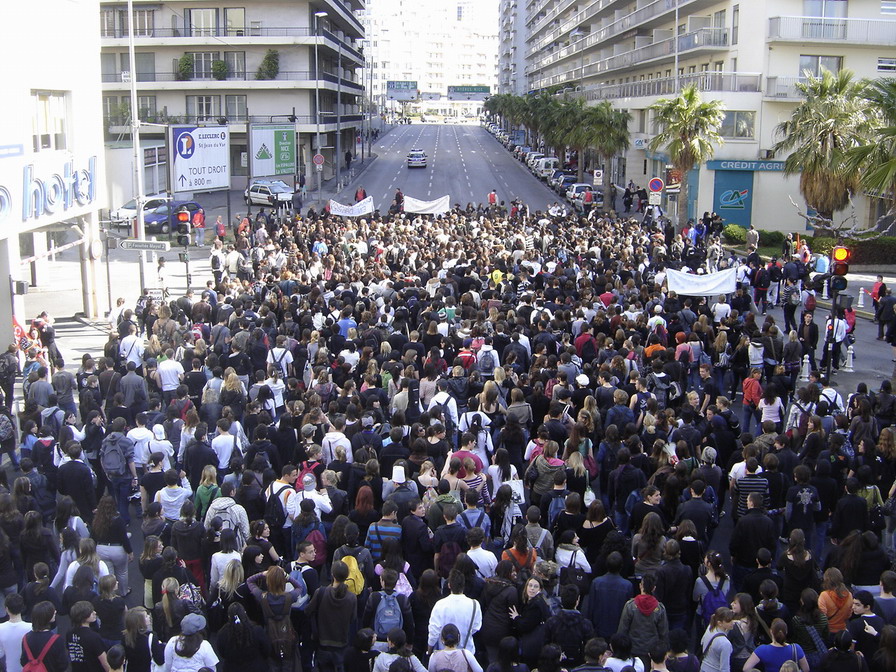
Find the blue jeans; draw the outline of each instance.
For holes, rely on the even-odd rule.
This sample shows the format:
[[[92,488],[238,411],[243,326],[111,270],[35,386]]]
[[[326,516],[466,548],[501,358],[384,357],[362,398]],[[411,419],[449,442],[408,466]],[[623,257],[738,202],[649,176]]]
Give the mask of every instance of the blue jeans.
[[[129,500],[131,493],[131,483],[132,481],[130,476],[125,476],[121,477],[111,477],[109,487],[111,495],[116,499],[120,515],[126,526],[130,525],[129,504]]]
[[[825,553],[828,537],[829,530],[831,525],[830,521],[816,523],[812,551],[814,557],[819,566],[823,566],[823,557]]]
[[[754,409],[749,406],[745,401],[743,404],[742,427],[741,432],[750,432],[751,420],[755,419],[756,426],[761,428],[761,413],[758,408]]]
[[[732,567],[731,579],[735,590],[740,591],[744,581],[747,576],[752,570],[753,568],[741,566],[733,562]]]
[[[628,537],[629,533],[629,518],[627,514],[614,511],[613,518],[614,516],[614,522],[618,530]]]

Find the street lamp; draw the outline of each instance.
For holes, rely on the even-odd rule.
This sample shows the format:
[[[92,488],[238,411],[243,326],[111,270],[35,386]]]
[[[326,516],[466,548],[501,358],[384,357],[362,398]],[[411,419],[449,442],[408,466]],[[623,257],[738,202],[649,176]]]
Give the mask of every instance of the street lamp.
[[[319,34],[318,21],[320,18],[327,17],[328,13],[324,11],[320,11],[314,13],[315,41],[314,49],[315,55],[315,107],[316,129],[316,137],[317,153],[321,155],[320,122],[320,97],[319,93],[320,79],[318,45],[318,38]],[[317,171],[317,176],[318,196],[317,203],[320,204],[322,196],[322,165]]]

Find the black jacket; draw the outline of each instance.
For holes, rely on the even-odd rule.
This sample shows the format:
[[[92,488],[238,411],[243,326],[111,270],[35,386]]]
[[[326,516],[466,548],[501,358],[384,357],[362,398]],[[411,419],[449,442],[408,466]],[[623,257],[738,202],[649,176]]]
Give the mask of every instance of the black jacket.
[[[729,544],[729,549],[733,562],[743,567],[755,566],[756,551],[762,547],[774,552],[777,539],[774,522],[761,509],[749,509],[745,515],[740,518],[736,525]]]
[[[183,461],[183,468],[186,473],[192,489],[195,492],[200,484],[202,472],[205,466],[211,465],[217,467],[219,463],[217,455],[208,443],[204,441],[198,441],[194,439],[185,447]]]
[[[402,530],[401,539],[403,556],[410,566],[412,574],[419,580],[424,570],[433,568],[433,555],[434,551],[429,529],[425,519],[412,514],[406,516],[401,523]]]
[[[658,600],[664,604],[668,613],[677,615],[687,613],[691,605],[690,597],[695,579],[691,567],[684,564],[679,560],[665,562],[656,573],[656,588],[655,595]]]
[[[675,522],[676,525],[685,519],[691,520],[695,526],[700,540],[708,544],[710,537],[710,532],[714,529],[717,524],[715,507],[701,498],[692,498],[679,505]],[[717,497],[720,493],[716,493]]]
[[[91,469],[84,462],[72,460],[59,466],[57,486],[59,494],[70,496],[82,514],[88,521],[92,519],[92,514],[97,504],[96,492]]]
[[[510,606],[517,606],[519,602],[519,596],[516,586],[510,581],[496,577],[489,577],[485,582],[481,597],[483,608],[482,625],[478,634],[482,641],[486,643],[499,642],[503,637],[513,635],[513,623],[509,614]]]
[[[839,499],[834,512],[829,536],[834,539],[844,539],[853,529],[862,532],[868,529],[868,507],[865,499],[857,495],[846,494]]]

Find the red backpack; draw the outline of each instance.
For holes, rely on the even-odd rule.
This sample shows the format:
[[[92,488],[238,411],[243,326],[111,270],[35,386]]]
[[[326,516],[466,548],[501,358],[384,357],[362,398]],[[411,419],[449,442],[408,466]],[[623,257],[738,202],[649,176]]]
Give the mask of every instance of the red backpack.
[[[30,648],[27,637],[24,637],[22,641],[24,650],[28,660],[22,668],[23,672],[48,672],[44,660],[49,651],[60,635],[54,633],[36,658],[35,658]]]

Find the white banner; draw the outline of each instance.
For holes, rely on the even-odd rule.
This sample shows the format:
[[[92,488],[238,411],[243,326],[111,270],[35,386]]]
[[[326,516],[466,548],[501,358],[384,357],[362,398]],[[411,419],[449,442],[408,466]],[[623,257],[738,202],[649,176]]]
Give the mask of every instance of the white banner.
[[[329,201],[330,214],[345,217],[357,217],[374,212],[374,207],[372,197],[368,197],[353,205],[345,205],[333,200]]]
[[[733,293],[736,289],[736,278],[735,269],[729,269],[713,273],[699,275],[668,269],[667,274],[668,289],[682,295],[691,296],[712,296]]]
[[[443,214],[451,209],[449,194],[432,201],[423,201],[407,196],[404,199],[404,211],[409,213],[428,214],[436,215]]]

